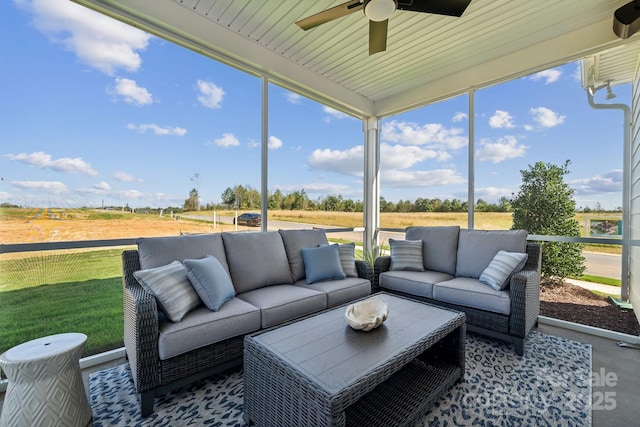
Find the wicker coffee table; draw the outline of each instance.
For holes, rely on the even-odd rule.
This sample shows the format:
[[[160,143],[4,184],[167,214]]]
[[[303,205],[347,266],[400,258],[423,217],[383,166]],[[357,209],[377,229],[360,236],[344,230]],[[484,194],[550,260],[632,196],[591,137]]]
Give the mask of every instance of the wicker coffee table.
[[[246,337],[244,345],[244,415],[246,423],[261,426],[383,426],[406,425],[419,420],[437,398],[464,376],[465,317],[462,313],[387,294],[375,294],[389,305],[389,318],[378,328],[368,332],[356,331],[347,326],[344,316],[345,307],[338,307],[281,327]]]

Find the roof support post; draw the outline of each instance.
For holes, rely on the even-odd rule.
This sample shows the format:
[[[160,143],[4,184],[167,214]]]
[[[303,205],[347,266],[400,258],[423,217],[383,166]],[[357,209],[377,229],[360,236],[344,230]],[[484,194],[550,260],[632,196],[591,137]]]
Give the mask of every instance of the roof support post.
[[[364,222],[365,228],[363,241],[365,254],[370,254],[377,257],[378,235],[378,231],[380,224],[380,188],[379,184],[380,154],[379,131],[380,123],[380,119],[374,115],[363,120],[364,144],[364,151],[365,155],[364,164]]]
[[[268,231],[268,96],[269,80],[267,76],[263,75],[262,78],[262,105],[261,142],[261,212],[262,222],[261,227],[262,231]]]

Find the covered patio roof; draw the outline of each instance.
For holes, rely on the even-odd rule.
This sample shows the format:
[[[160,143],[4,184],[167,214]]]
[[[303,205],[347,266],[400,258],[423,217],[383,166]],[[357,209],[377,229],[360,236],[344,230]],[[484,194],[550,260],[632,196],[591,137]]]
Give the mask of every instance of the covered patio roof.
[[[472,0],[461,18],[397,10],[389,20],[387,50],[370,56],[368,52],[368,22],[361,10],[306,31],[301,30],[294,22],[326,9],[342,4],[344,0],[320,0],[312,2],[289,0],[275,2],[242,0],[73,0],[78,3],[251,73],[267,77],[275,83],[358,117],[383,117],[450,97],[468,91],[586,57],[592,57],[595,83],[609,82],[613,85],[631,81],[640,47],[636,36],[625,40],[617,38],[612,29],[613,12],[629,0],[548,0],[526,1],[500,0]]]

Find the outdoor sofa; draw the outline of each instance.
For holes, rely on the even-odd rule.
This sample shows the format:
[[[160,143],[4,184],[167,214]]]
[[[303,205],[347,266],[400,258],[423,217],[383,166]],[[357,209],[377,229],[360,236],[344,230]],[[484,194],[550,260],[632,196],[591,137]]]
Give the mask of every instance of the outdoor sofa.
[[[329,245],[324,230],[281,230],[265,232],[231,232],[138,239],[138,250],[123,251],[124,343],[136,390],[139,395],[142,415],[146,416],[153,412],[153,398],[176,387],[240,364],[243,356],[243,340],[245,335],[366,296],[371,293],[372,268],[368,263],[354,259],[354,244]]]
[[[461,229],[457,226],[409,227],[405,230],[405,241],[391,241],[391,255],[378,257],[375,261],[373,287],[374,292],[381,291],[396,293],[465,312],[468,330],[512,342],[518,355],[523,355],[525,338],[536,323],[540,308],[541,248],[538,243],[527,243],[527,232],[523,230],[475,230]]]

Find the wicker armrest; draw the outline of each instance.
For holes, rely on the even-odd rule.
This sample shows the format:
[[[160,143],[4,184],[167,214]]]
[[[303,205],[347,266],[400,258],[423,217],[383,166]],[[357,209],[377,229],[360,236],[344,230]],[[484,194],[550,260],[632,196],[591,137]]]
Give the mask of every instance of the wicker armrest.
[[[380,256],[375,259],[374,265],[374,269],[372,285],[372,291],[376,292],[380,291],[379,282],[379,275],[384,272],[389,271],[391,258],[390,256]]]
[[[360,278],[363,278],[368,280],[371,281],[373,280],[373,270],[371,266],[366,262],[362,260],[357,260],[355,261],[359,279]]]
[[[155,297],[144,289],[133,276],[133,272],[140,269],[137,250],[123,252],[122,256],[123,262],[123,293],[124,315],[124,342],[137,392],[140,393],[157,387],[160,382],[158,367],[159,356],[158,343],[159,328],[157,303]]]
[[[541,271],[541,252],[540,245],[535,243],[529,243],[527,246],[528,259],[524,269],[512,276],[510,283],[511,311],[509,328],[511,335],[522,338],[526,336],[531,328],[536,324],[540,309],[540,293]]]

